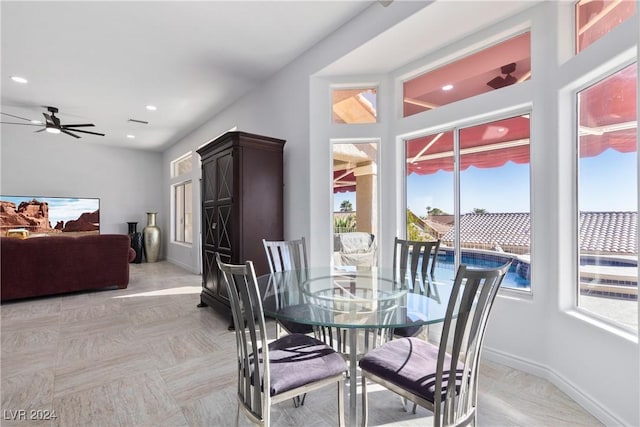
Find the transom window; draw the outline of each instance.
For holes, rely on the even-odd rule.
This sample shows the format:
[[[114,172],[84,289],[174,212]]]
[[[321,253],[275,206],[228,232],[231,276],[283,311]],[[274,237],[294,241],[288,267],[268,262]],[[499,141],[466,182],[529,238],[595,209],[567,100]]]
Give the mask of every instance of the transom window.
[[[581,0],[576,3],[576,52],[578,53],[602,37],[614,28],[636,13],[637,5],[637,1],[622,0]]]
[[[359,88],[337,89],[332,90],[332,118],[333,123],[348,124],[356,124],[377,123],[377,89],[373,87]]]
[[[193,157],[191,152],[190,152],[171,162],[171,177],[178,177],[192,172],[192,158]]]
[[[416,77],[403,83],[403,117],[434,109],[438,107],[487,92],[499,89],[528,80],[531,76],[531,63],[530,32],[522,34],[446,65]]]

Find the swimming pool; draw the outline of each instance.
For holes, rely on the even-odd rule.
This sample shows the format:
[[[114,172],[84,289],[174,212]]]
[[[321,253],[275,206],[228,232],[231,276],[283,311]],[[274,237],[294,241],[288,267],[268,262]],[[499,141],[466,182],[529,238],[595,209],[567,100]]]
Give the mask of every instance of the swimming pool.
[[[486,268],[494,268],[506,264],[509,260],[513,260],[509,270],[503,282],[502,287],[515,288],[521,290],[530,290],[530,263],[523,257],[519,257],[515,255],[503,253],[489,253],[484,251],[462,250],[462,263],[472,266]],[[436,266],[436,278],[438,275],[437,270],[442,270],[445,275],[450,275],[454,268],[454,253],[453,249],[445,248],[441,248],[438,255],[438,262]]]

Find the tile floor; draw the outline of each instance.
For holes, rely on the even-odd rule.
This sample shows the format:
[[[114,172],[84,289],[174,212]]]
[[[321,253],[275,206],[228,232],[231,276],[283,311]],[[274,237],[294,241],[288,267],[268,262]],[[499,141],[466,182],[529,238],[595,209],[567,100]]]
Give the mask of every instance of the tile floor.
[[[209,308],[198,308],[200,277],[189,273],[165,261],[151,264],[131,264],[131,279],[128,289],[84,293],[3,304],[0,308],[1,320],[1,407],[0,422],[1,426],[228,426],[234,424],[235,408],[234,335],[227,330],[228,319]],[[602,424],[549,382],[501,365],[487,362],[482,364],[479,397],[479,426],[591,426]],[[290,402],[281,403],[273,411],[273,426],[335,426],[336,393],[334,387],[309,394],[303,407],[295,409]],[[370,386],[370,426],[414,426],[431,424],[431,413],[421,408],[416,415],[402,411],[399,397],[376,386]],[[245,418],[240,425],[249,425]]]

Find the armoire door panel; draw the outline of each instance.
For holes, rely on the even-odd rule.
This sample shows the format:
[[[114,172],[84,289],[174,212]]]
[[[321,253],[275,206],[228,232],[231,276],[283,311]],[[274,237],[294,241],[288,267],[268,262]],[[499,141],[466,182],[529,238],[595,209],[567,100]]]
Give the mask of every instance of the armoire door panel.
[[[217,190],[216,197],[216,201],[225,201],[231,199],[233,195],[233,158],[232,151],[221,155],[216,159],[217,166],[216,171],[217,169],[216,180],[217,178],[216,189]]]
[[[203,238],[203,242],[204,246],[209,247],[215,247],[216,237],[216,210],[215,206],[205,206],[203,209],[203,228],[202,232]]]
[[[233,222],[232,219],[233,205],[219,205],[217,211],[217,224],[216,228],[217,232],[217,248],[221,251],[226,251],[230,254],[232,251],[232,244],[233,230],[232,226]]]

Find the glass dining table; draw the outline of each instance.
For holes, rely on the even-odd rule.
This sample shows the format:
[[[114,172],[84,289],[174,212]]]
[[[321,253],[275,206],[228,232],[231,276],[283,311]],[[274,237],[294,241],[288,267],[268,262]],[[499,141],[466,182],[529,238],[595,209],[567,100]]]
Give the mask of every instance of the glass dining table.
[[[441,323],[444,319],[454,277],[422,278],[394,278],[393,271],[379,268],[355,269],[328,268],[313,268],[273,273],[260,276],[258,280],[265,315],[286,324],[294,323],[312,326],[317,336],[344,354],[349,363],[349,425],[357,426],[357,364],[360,356],[377,343],[392,336],[394,329]],[[327,337],[332,337],[328,343]]]

